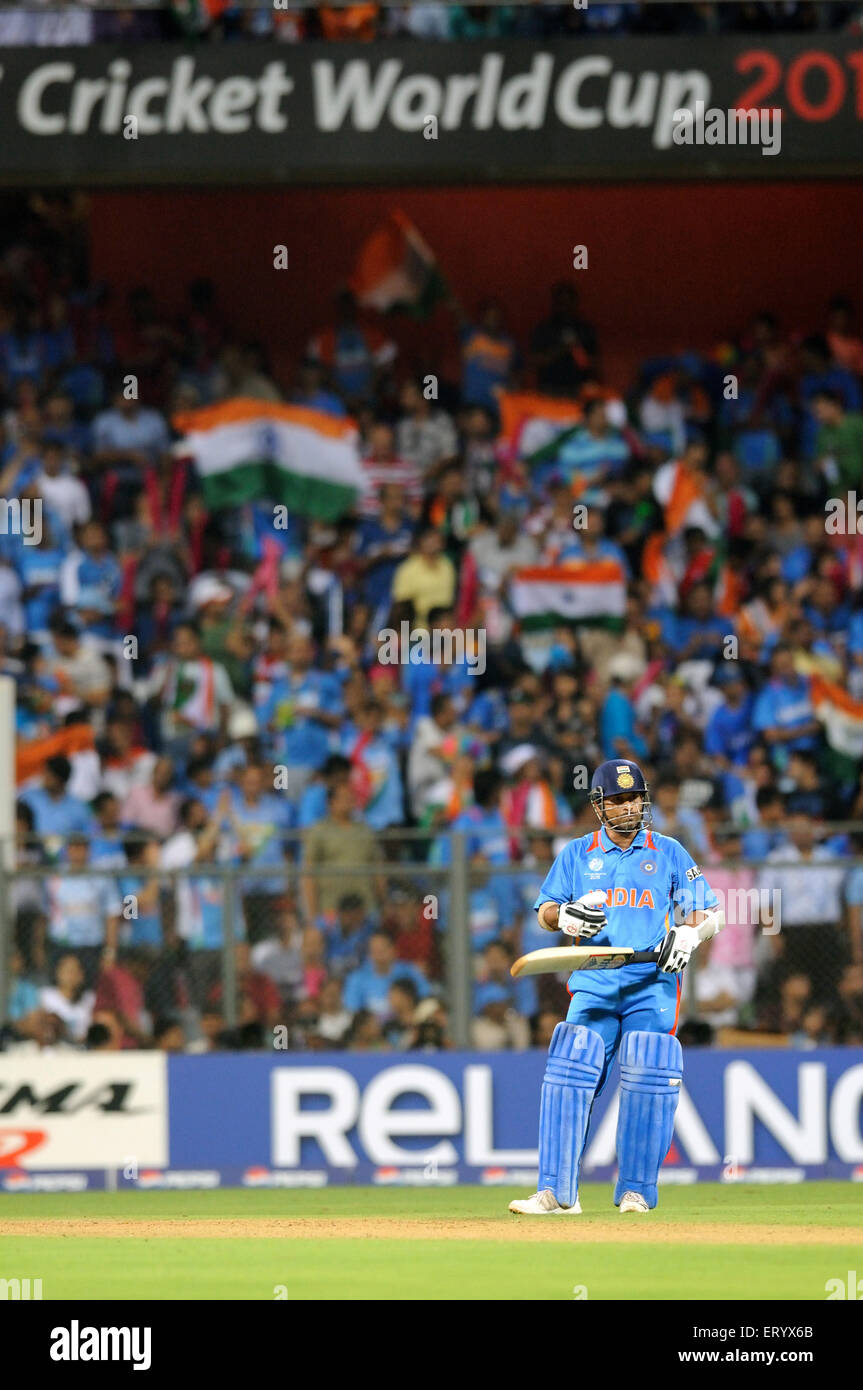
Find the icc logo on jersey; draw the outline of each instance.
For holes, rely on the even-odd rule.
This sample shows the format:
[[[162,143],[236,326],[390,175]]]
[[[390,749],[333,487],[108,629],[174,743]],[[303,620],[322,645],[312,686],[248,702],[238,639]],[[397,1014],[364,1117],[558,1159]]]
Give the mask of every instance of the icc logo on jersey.
[[[603,867],[603,859],[595,857],[589,861],[588,866],[591,871],[600,871]]]

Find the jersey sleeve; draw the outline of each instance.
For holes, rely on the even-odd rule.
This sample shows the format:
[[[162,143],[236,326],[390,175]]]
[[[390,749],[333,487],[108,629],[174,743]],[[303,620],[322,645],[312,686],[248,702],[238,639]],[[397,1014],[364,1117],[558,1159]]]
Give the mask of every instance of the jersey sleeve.
[[[538,910],[545,902],[555,902],[562,904],[572,901],[583,892],[580,881],[581,875],[577,848],[572,844],[565,846],[556,858],[543,883],[534,904],[534,910]]]
[[[678,841],[673,841],[671,894],[674,904],[687,916],[692,912],[701,910],[708,911],[718,906],[719,899],[704,877],[700,867],[685,848]]]

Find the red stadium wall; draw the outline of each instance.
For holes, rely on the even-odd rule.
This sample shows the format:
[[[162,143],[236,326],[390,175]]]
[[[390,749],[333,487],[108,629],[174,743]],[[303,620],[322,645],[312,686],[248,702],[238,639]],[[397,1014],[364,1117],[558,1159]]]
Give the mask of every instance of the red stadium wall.
[[[187,282],[200,275],[218,282],[223,316],[241,334],[267,343],[279,374],[287,371],[310,334],[329,320],[331,294],[349,273],[356,246],[390,207],[399,206],[416,222],[468,312],[487,293],[504,297],[512,329],[522,344],[547,307],[547,285],[571,274],[581,287],[583,313],[598,325],[608,378],[622,386],[639,358],[687,346],[706,347],[742,328],[760,308],[770,308],[789,328],[820,326],[826,299],[842,290],[863,306],[863,271],[858,244],[863,218],[863,184],[827,181],[796,183],[690,183],[571,187],[373,188],[94,193],[92,200],[92,271],[121,291],[137,283],[152,284],[165,310],[179,310]],[[395,333],[407,355],[456,369],[451,316],[441,309],[428,325],[400,324]],[[571,272],[572,246],[587,245],[590,269]],[[290,269],[273,270],[273,246],[288,246]]]

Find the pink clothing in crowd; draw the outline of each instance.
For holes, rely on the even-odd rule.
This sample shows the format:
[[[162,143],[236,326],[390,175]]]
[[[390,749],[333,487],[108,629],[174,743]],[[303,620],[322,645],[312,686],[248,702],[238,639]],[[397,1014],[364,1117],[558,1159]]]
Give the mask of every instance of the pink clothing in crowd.
[[[151,786],[139,786],[133,788],[123,803],[121,813],[121,823],[140,829],[151,831],[161,839],[168,838],[176,828],[180,797],[176,792],[157,794]]]
[[[710,957],[712,964],[736,967],[751,967],[754,963],[754,933],[759,929],[758,908],[754,893],[755,875],[751,870],[743,869],[727,870],[720,867],[705,865],[703,870],[706,880],[715,892],[726,915],[726,926],[711,944]]]

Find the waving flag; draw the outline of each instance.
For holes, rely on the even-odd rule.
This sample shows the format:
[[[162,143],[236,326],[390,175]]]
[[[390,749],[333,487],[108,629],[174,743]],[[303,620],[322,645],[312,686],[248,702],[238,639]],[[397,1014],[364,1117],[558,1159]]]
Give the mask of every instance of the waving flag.
[[[620,564],[613,558],[584,562],[574,561],[555,567],[530,567],[516,571],[510,582],[510,599],[513,610],[525,630],[546,628],[565,623],[605,623],[616,626],[625,615],[626,595],[626,577]]]
[[[61,755],[71,758],[74,754],[92,750],[95,746],[93,729],[87,724],[73,724],[40,738],[19,741],[16,748],[16,781],[21,784],[42,773],[46,762],[50,757]]]
[[[421,318],[429,314],[437,301],[446,295],[446,287],[438,269],[434,255],[412,222],[398,209],[391,212],[386,221],[373,231],[360,248],[349,283],[361,306],[374,309],[381,313],[402,310]]]
[[[535,392],[514,392],[500,391],[498,395],[501,429],[499,441],[508,457],[526,459],[540,450],[580,423],[583,417],[583,407],[574,400],[548,396]]]
[[[253,499],[284,504],[297,513],[332,522],[348,511],[365,483],[353,421],[301,406],[238,398],[215,405],[177,414],[172,423],[185,437],[184,447],[193,458],[202,483],[206,505],[212,509],[236,506]]]
[[[854,759],[863,759],[863,701],[854,699],[843,687],[827,680],[814,673],[810,685],[810,696],[816,716],[823,726],[828,744],[837,752]]]

